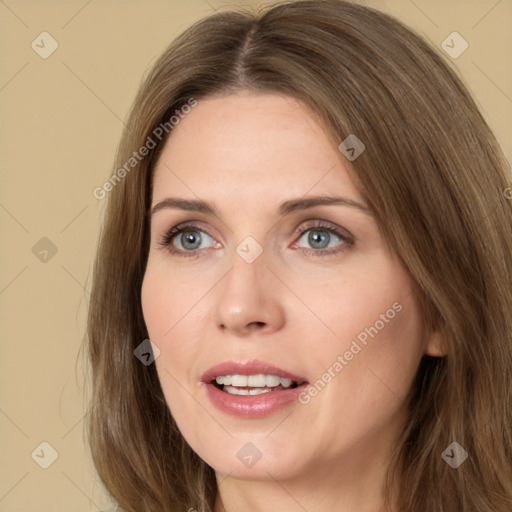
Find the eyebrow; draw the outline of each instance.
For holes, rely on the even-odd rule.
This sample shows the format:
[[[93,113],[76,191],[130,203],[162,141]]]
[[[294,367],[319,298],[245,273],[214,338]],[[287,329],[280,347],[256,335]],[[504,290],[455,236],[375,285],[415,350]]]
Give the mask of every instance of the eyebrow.
[[[283,202],[279,205],[278,212],[282,217],[296,211],[309,209],[317,206],[326,205],[339,205],[352,207],[361,211],[369,215],[373,215],[368,207],[350,199],[345,197],[321,196],[311,196],[302,198],[288,200]],[[150,217],[159,211],[168,208],[199,212],[210,215],[219,216],[218,210],[211,204],[202,200],[191,200],[171,197],[167,197],[153,206],[150,212]]]

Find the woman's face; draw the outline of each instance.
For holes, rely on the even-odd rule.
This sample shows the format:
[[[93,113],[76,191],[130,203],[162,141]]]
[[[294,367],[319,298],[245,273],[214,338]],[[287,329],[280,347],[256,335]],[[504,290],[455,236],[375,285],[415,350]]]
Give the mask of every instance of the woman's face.
[[[350,171],[350,163],[330,140],[312,113],[298,101],[282,95],[242,93],[202,100],[175,127],[156,165],[152,202],[151,245],[142,290],[142,307],[150,338],[161,352],[155,362],[165,398],[183,436],[197,454],[220,474],[246,480],[325,478],[343,471],[353,476],[383,464],[404,420],[404,401],[426,347],[422,345],[420,313],[411,278],[383,239]]]

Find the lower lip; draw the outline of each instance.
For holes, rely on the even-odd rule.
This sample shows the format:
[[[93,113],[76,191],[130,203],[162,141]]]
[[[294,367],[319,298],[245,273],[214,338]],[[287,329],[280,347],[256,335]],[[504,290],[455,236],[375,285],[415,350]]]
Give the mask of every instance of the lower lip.
[[[308,384],[304,384],[295,388],[268,392],[257,395],[234,395],[218,389],[215,385],[208,383],[206,386],[206,391],[211,402],[220,410],[228,414],[240,417],[249,418],[259,418],[269,415],[282,408],[294,402],[298,402],[298,396],[305,388]]]

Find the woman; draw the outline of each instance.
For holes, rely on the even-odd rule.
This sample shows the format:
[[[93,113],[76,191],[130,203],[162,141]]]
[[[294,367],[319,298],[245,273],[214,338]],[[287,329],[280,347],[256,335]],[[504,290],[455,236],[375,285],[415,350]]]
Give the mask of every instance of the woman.
[[[137,95],[118,152],[95,268],[88,332],[94,387],[88,431],[94,460],[102,481],[124,512],[146,511],[327,510],[370,512],[512,511],[512,224],[511,179],[502,151],[461,81],[426,42],[393,18],[366,7],[339,0],[307,0],[276,5],[257,15],[233,12],[216,14],[200,21],[177,38],[156,63]]]

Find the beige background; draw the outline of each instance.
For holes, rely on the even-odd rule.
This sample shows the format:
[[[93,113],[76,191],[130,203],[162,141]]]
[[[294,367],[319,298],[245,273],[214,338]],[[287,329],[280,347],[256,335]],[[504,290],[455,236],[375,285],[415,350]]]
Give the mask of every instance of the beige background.
[[[0,124],[1,164],[0,221],[3,238],[0,273],[1,337],[0,376],[0,511],[76,512],[112,508],[96,476],[83,440],[84,387],[79,349],[83,338],[91,268],[103,202],[94,198],[92,192],[108,178],[123,122],[142,76],[176,34],[198,19],[218,9],[263,2],[229,2],[221,0],[122,1],[0,1]],[[366,2],[396,16],[428,38],[437,48],[455,30],[470,44],[457,60],[447,56],[469,86],[510,160],[512,156],[512,57],[512,4],[511,0],[456,1],[404,0],[374,0]],[[58,49],[45,60],[30,45],[45,30],[58,42]],[[39,443],[48,442],[59,456],[47,470],[37,464],[50,460],[51,450]]]

